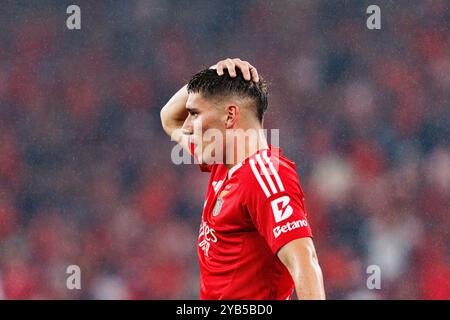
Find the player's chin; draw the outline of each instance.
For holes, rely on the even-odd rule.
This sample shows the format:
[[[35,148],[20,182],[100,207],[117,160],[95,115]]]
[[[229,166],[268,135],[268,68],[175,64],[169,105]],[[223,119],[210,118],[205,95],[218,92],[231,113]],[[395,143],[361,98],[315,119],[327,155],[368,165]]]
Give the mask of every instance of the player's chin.
[[[197,154],[199,161],[201,164],[208,165],[213,164],[217,162],[214,156],[214,154],[211,154],[207,152],[203,152],[201,151],[200,150],[201,154]]]
[[[198,155],[198,159],[200,164],[205,165],[211,164],[212,162],[212,158],[210,157],[205,156],[202,154],[200,155]]]

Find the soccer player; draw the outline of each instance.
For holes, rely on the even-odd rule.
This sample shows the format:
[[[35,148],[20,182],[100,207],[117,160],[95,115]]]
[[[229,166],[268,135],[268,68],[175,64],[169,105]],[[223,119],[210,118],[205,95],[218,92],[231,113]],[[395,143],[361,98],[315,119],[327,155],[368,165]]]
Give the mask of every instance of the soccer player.
[[[267,87],[254,66],[239,59],[225,59],[208,69],[198,73],[168,101],[161,111],[162,124],[166,133],[199,160],[201,170],[210,174],[198,239],[198,255],[200,270],[200,299],[291,299],[294,288],[299,299],[325,299],[322,273],[315,250],[304,204],[304,198],[294,163],[283,156],[280,149],[268,144],[263,134],[250,134],[262,130],[263,116],[267,108]],[[216,139],[211,139],[211,130]]]

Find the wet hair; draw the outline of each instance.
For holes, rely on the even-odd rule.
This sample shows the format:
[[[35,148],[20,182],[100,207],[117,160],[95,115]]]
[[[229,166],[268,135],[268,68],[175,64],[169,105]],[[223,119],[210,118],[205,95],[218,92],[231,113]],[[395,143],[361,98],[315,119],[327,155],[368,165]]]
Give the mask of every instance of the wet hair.
[[[201,93],[205,99],[218,98],[222,98],[235,95],[244,98],[250,98],[254,103],[256,116],[262,124],[263,116],[268,106],[268,92],[267,85],[261,77],[260,78],[258,84],[251,80],[249,81],[245,80],[242,73],[239,69],[236,70],[237,76],[233,78],[229,75],[228,70],[224,68],[224,74],[220,77],[215,70],[211,69],[206,69],[199,72],[192,77],[188,84],[187,89],[189,93]]]

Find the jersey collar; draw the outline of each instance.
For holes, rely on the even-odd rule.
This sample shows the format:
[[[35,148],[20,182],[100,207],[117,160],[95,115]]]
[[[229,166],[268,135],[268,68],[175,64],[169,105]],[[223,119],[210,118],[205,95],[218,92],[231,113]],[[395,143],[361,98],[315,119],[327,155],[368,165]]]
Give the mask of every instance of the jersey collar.
[[[242,166],[242,162],[239,163],[235,165],[231,168],[229,169],[228,174],[228,179],[230,179],[233,173],[237,170]]]

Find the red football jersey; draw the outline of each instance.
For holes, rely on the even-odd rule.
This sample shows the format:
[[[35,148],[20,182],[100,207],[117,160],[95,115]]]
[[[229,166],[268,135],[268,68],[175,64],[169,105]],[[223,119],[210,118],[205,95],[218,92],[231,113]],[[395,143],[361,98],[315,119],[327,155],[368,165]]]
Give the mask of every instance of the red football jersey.
[[[210,176],[198,239],[198,255],[200,270],[200,299],[290,299],[294,288],[294,283],[288,271],[276,255],[280,248],[294,239],[312,236],[304,204],[304,197],[296,171],[295,163],[282,156],[280,149],[269,146],[269,149],[261,150],[229,170],[224,164],[200,165],[201,170],[210,172]]]

